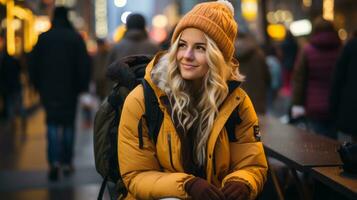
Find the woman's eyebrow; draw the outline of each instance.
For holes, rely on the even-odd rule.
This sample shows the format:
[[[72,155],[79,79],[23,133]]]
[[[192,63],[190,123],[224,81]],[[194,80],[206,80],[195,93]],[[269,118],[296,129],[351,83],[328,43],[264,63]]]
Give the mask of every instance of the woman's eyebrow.
[[[196,42],[198,43],[194,43],[194,45],[206,45],[206,43],[204,42]],[[184,39],[180,39],[179,42],[187,43]]]
[[[204,45],[205,47],[206,43],[202,43],[198,42],[200,43],[195,43],[195,45]]]

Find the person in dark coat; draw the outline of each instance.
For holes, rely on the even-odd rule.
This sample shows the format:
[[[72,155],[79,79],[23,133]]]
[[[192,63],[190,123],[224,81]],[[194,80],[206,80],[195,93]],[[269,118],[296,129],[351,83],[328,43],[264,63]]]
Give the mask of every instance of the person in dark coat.
[[[342,53],[337,62],[334,75],[334,79],[332,87],[331,96],[331,102],[330,109],[334,120],[336,124],[336,127],[339,133],[338,135],[340,140],[346,140],[352,142],[357,142],[357,129],[356,125],[357,123],[356,117],[357,111],[357,93],[352,91],[355,91],[357,87],[357,80],[355,76],[357,73],[357,59],[356,55],[357,49],[357,37],[354,37],[347,43],[343,49]]]
[[[293,85],[292,108],[291,112],[293,118],[297,118],[303,115],[305,115],[307,119],[309,128],[316,133],[334,138],[336,137],[333,130],[334,129],[329,110],[329,99],[331,88],[333,71],[340,51],[341,43],[336,30],[331,22],[319,17],[314,21],[313,30],[309,43],[305,46],[303,48],[299,55],[295,64],[293,75]]]
[[[4,102],[4,108],[6,119],[12,123],[12,126],[14,121],[14,117],[19,114],[23,114],[22,103],[22,88],[20,80],[21,68],[19,61],[14,57],[8,54],[6,49],[6,45],[5,30],[0,35],[0,94],[3,98]]]
[[[157,53],[160,49],[158,45],[153,43],[149,38],[147,32],[145,28],[146,24],[145,18],[141,14],[133,13],[128,16],[126,26],[126,31],[122,40],[121,40],[114,46],[109,55],[108,66],[116,60],[122,58],[126,56],[137,54],[144,54],[153,55]]]
[[[110,92],[110,83],[108,79],[106,78],[105,74],[107,70],[107,66],[106,66],[108,59],[109,49],[107,43],[104,39],[100,39],[98,38],[96,42],[97,42],[97,52],[93,57],[93,70],[92,77],[95,84],[96,92],[97,96],[99,97],[101,101],[105,99],[105,98]]]
[[[49,177],[50,180],[58,180],[60,166],[62,165],[64,174],[69,175],[73,170],[72,160],[73,156],[75,115],[77,104],[77,99],[80,93],[86,91],[88,87],[90,76],[90,58],[87,52],[85,44],[82,38],[74,29],[68,18],[68,9],[64,7],[57,7],[54,11],[54,15],[52,21],[52,26],[50,30],[40,35],[38,41],[31,54],[30,59],[30,76],[35,88],[39,91],[40,97],[46,113],[47,133],[48,147],[47,151],[48,155],[48,161],[50,166]]]
[[[242,87],[247,93],[249,95],[254,106],[255,111],[259,114],[263,114],[266,113],[267,107],[267,94],[270,87],[271,78],[268,66],[267,66],[264,53],[259,47],[256,42],[252,37],[242,32],[238,34],[238,37],[235,43],[235,57],[238,59],[240,72],[245,76],[245,80],[242,84]]]

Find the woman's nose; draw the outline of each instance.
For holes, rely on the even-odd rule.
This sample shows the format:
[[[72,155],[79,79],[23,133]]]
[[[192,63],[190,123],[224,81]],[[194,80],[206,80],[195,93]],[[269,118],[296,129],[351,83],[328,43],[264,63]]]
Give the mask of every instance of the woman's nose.
[[[193,59],[194,55],[192,48],[187,48],[184,53],[184,58],[187,59]]]

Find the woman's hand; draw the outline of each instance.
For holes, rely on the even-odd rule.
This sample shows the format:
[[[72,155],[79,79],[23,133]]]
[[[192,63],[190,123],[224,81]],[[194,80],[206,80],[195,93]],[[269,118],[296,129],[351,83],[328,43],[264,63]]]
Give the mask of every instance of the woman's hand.
[[[227,182],[222,189],[222,191],[226,199],[227,200],[245,200],[249,199],[249,197],[250,191],[248,186],[242,182],[236,181],[229,181],[231,182]]]
[[[203,200],[201,199],[208,200],[225,200],[225,197],[222,191],[219,190],[219,189],[202,178],[196,177],[187,182],[185,186],[185,189],[190,196],[191,196],[193,200]]]

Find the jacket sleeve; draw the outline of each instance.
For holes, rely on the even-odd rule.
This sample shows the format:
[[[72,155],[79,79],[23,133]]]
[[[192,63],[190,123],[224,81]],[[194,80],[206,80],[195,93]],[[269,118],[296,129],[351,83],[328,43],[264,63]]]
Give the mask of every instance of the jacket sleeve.
[[[295,64],[292,76],[292,104],[295,105],[304,105],[305,101],[305,95],[307,83],[308,64],[304,49],[299,54],[295,63]]]
[[[147,127],[143,125],[143,148],[139,149],[138,124],[140,119],[144,112],[144,99],[142,86],[140,85],[133,90],[127,97],[124,104],[119,125],[118,150],[118,157],[121,175],[130,194],[137,199],[157,199],[166,197],[187,198],[188,196],[184,189],[184,184],[194,176],[183,173],[162,172],[160,164],[156,156],[156,147],[150,139],[147,133]]]
[[[242,102],[239,106],[239,115],[243,121],[236,126],[235,130],[236,134],[237,142],[230,142],[230,167],[231,173],[226,176],[223,181],[223,186],[226,182],[233,181],[241,181],[248,185],[251,191],[250,195],[250,199],[255,199],[262,190],[267,177],[267,171],[268,167],[262,143],[257,139],[259,136],[259,132],[258,119],[255,112],[251,101],[248,96],[245,96]]]

